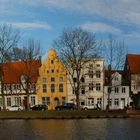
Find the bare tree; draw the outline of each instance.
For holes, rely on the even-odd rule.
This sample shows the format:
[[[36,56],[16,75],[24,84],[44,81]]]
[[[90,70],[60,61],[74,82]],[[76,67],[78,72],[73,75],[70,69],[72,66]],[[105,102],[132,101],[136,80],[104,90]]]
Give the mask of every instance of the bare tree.
[[[104,43],[103,49],[103,53],[105,54],[104,56],[106,64],[106,66],[108,66],[107,74],[105,78],[105,80],[107,83],[109,87],[108,94],[108,102],[107,107],[108,111],[109,109],[110,103],[109,105],[110,99],[110,95],[111,93],[114,89],[115,88],[113,84],[112,86],[112,81],[116,76],[117,75],[113,74],[113,70],[122,70],[124,67],[126,53],[127,53],[124,45],[124,41],[118,41],[114,39],[113,39],[112,35],[109,35],[108,37],[108,41]],[[121,85],[115,85],[116,87]]]
[[[12,48],[17,46],[20,36],[19,37],[19,32],[17,30],[13,30],[11,26],[9,25],[8,25],[4,24],[6,25],[1,25],[0,28],[0,76],[1,90],[1,94],[3,102],[3,108],[5,111],[6,107],[5,102],[4,87],[4,69],[3,65],[4,67],[3,63],[7,62],[11,60],[11,57],[10,52]]]
[[[83,86],[82,80],[81,79],[83,75],[82,74],[82,69],[85,65],[85,64],[91,60],[89,59],[95,57],[96,53],[97,44],[95,40],[95,36],[93,34],[83,30],[79,28],[74,28],[76,29],[66,29],[58,39],[54,41],[54,45],[58,53],[58,55],[60,59],[65,66],[67,71],[69,81],[71,85],[73,91],[76,97],[77,110],[80,107],[79,100],[80,91]]]
[[[108,40],[104,43],[103,48],[103,53],[104,53],[103,55],[105,59],[105,64],[108,68],[109,64],[113,69],[118,70],[123,69],[124,66],[126,53],[127,53],[125,48],[124,41],[120,41],[113,39],[113,37],[114,36],[110,35],[108,36]]]
[[[40,51],[40,42],[38,42],[32,39],[29,39],[23,46],[23,48],[16,49],[16,52],[14,49],[15,57],[18,56],[18,59],[22,61],[24,66],[21,67],[23,67],[23,71],[21,68],[20,71],[21,76],[19,77],[20,79],[21,84],[22,88],[24,91],[27,97],[27,109],[28,111],[30,107],[29,100],[30,95],[35,94],[36,94],[36,90],[37,90],[35,86],[34,85],[36,85],[36,83],[33,83],[33,79],[37,77],[38,75],[38,68],[39,68],[41,64]],[[35,87],[34,88],[30,88],[33,86]],[[19,55],[20,53],[20,57]]]

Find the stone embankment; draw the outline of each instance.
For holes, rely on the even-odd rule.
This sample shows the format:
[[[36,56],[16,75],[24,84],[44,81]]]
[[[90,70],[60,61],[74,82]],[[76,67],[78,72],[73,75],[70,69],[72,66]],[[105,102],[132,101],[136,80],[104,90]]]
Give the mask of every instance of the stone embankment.
[[[72,111],[65,110],[61,111],[55,111],[51,110],[49,111],[0,111],[0,119],[83,119],[100,118],[128,118],[132,116],[133,115],[129,115],[126,111],[100,111],[90,110],[84,111],[86,110],[82,110],[76,111],[78,110]]]

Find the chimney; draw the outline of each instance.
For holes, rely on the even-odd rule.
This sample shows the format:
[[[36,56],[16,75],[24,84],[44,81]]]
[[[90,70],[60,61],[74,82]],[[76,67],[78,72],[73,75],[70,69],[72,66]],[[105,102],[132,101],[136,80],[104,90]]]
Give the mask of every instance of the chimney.
[[[110,63],[108,66],[108,71],[112,71],[112,67]]]

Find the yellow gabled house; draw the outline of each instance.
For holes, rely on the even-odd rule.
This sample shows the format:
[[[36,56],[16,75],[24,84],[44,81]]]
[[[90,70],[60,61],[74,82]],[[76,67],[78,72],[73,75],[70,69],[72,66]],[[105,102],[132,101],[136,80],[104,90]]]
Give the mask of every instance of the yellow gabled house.
[[[45,61],[42,65],[39,70],[38,87],[38,104],[45,104],[47,105],[49,110],[51,109],[55,109],[55,106],[60,105],[61,105],[66,102],[67,102],[68,98],[67,93],[67,79],[66,70],[64,66],[59,59],[57,55],[55,50],[49,50],[48,53],[48,55]]]

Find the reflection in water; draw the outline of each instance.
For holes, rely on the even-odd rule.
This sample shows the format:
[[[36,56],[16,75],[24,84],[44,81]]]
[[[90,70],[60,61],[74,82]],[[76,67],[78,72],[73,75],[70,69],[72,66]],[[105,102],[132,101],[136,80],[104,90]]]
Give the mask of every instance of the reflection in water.
[[[79,120],[1,120],[0,123],[0,140],[139,140],[140,138],[140,120],[138,119],[86,119],[82,120],[83,119]]]

